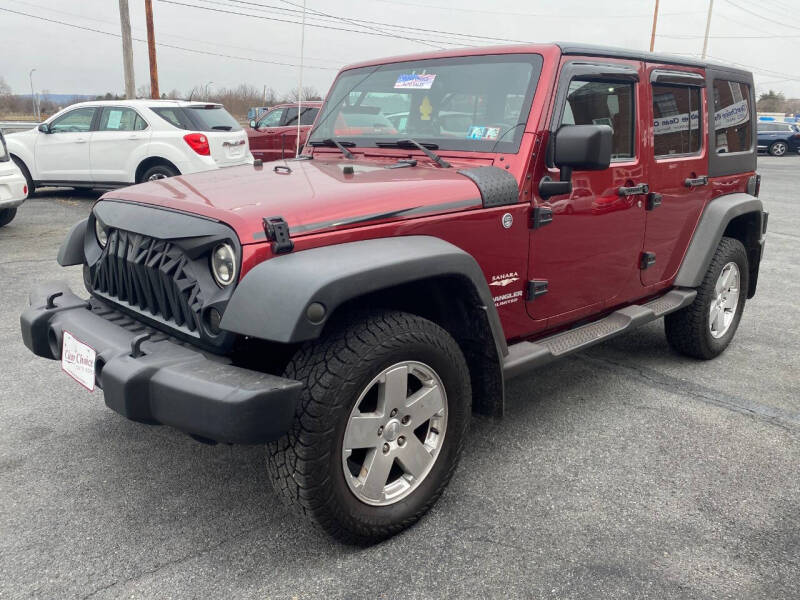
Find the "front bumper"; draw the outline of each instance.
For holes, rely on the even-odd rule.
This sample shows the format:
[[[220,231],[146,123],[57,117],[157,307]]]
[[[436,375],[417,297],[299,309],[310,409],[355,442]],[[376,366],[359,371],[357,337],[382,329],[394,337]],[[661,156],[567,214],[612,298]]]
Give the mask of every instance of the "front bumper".
[[[30,295],[30,307],[20,316],[23,342],[36,355],[52,359],[60,359],[62,334],[64,329],[97,351],[95,374],[97,386],[103,390],[107,406],[131,420],[172,426],[187,433],[221,442],[252,444],[275,440],[285,434],[291,424],[302,387],[300,382],[234,366],[219,357],[210,357],[197,350],[116,311],[111,307],[94,299],[87,301],[77,297],[63,282],[50,282],[38,286]],[[134,341],[149,333],[149,338],[140,342],[137,353]]]

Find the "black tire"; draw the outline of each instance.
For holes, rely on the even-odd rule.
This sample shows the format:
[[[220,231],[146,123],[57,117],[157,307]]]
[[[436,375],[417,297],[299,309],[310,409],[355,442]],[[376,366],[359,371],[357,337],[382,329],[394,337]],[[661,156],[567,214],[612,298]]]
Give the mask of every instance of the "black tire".
[[[177,169],[169,165],[161,163],[150,167],[146,170],[144,172],[137,183],[146,182],[151,180],[172,177],[180,174]]]
[[[360,545],[374,543],[397,533],[415,523],[437,500],[449,481],[458,461],[471,414],[471,390],[468,370],[463,354],[453,338],[441,327],[421,317],[401,312],[381,311],[355,314],[335,326],[319,341],[304,344],[285,369],[284,376],[305,382],[305,386],[292,429],[288,435],[268,445],[268,469],[274,486],[286,503],[296,507],[326,532],[343,542]],[[432,468],[411,493],[389,506],[374,506],[359,500],[346,481],[342,463],[343,439],[349,417],[361,393],[383,369],[405,360],[419,361],[433,368],[446,389],[447,415],[446,435]]]
[[[780,141],[776,141],[770,145],[768,150],[770,155],[775,156],[784,156],[788,150],[788,146],[786,142]]]
[[[749,275],[747,253],[741,242],[733,238],[723,237],[713,257],[695,300],[690,306],[665,316],[665,333],[671,347],[682,354],[699,359],[708,360],[714,358],[723,352],[734,337],[744,309],[747,293]],[[740,275],[738,301],[733,318],[725,334],[717,338],[712,335],[709,322],[712,304],[717,298],[715,287],[723,268],[730,262],[734,262],[738,268]]]
[[[11,158],[20,170],[25,178],[28,191],[26,198],[30,198],[35,190],[35,186],[29,171],[23,161],[12,154]]]
[[[12,208],[8,209],[0,209],[0,227],[4,226],[11,222],[15,217],[17,212],[17,208]]]

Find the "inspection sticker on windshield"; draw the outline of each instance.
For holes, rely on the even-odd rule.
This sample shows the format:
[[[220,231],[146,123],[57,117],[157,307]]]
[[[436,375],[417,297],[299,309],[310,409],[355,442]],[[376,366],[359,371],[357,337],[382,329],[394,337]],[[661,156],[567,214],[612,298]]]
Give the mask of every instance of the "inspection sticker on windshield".
[[[468,131],[467,136],[468,139],[481,140],[496,140],[500,133],[500,127],[489,127],[471,126]]]
[[[96,351],[76,338],[68,332],[64,330],[63,334],[62,355],[62,369],[75,380],[92,392],[95,385],[95,369]]]
[[[398,78],[394,86],[395,89],[431,89],[432,86],[436,77],[436,74],[424,74],[413,73],[409,74],[401,74]]]

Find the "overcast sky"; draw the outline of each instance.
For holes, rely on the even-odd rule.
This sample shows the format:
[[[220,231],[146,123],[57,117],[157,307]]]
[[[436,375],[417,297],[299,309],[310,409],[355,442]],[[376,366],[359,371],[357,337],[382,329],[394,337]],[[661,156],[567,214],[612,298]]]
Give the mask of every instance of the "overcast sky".
[[[369,58],[425,51],[440,47],[510,43],[505,41],[572,41],[648,49],[655,0],[502,0],[307,0],[304,83],[325,93],[340,65]],[[162,46],[157,47],[160,91],[189,90],[195,85],[232,86],[244,83],[287,91],[297,86],[301,31],[298,7],[304,0],[153,0],[157,42],[229,57],[221,57]],[[118,0],[0,0],[0,8],[35,16],[25,16],[0,10],[0,74],[16,93],[30,93],[28,74],[33,67],[35,89],[57,93],[98,94],[124,90]],[[792,9],[797,0],[715,0],[708,51],[709,57],[746,66],[755,72],[757,92],[771,88],[800,98],[800,70],[797,59],[800,37]],[[661,0],[655,51],[700,54],[709,0]],[[134,62],[137,87],[149,81],[146,43],[134,41]],[[144,0],[129,0],[134,38],[145,39]],[[312,12],[375,23],[335,20]],[[64,23],[111,33],[107,35],[68,26]],[[363,30],[367,26],[374,35],[339,30]],[[386,24],[416,28],[388,30]],[[476,37],[454,37],[452,33]]]

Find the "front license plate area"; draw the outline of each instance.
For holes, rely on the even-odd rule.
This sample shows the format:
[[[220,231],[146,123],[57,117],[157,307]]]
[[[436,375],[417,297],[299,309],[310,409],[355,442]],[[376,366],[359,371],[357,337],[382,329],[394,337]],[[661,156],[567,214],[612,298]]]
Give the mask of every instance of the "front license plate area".
[[[93,348],[74,337],[70,332],[63,331],[62,354],[62,369],[71,377],[90,391],[93,391],[95,386],[95,368],[96,352]]]

